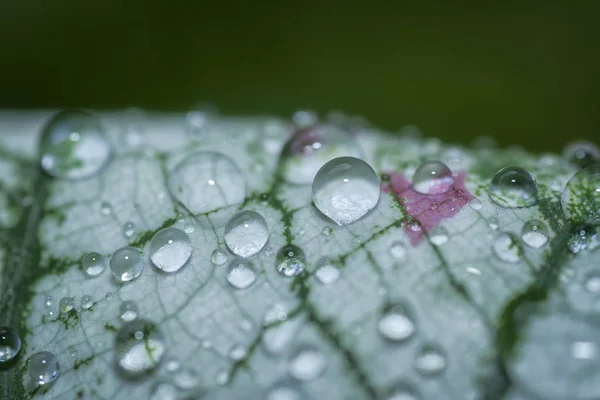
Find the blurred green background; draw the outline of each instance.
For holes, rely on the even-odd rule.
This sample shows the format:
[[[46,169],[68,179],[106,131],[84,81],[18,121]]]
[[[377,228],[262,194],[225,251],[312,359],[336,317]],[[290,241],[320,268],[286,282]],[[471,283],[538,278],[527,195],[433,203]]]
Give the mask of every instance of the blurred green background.
[[[582,137],[598,142],[600,131],[598,108],[600,88],[600,1],[511,1],[489,6],[477,1],[410,3],[348,0],[344,2],[306,1],[253,2],[103,1],[58,1],[4,0],[0,6],[0,108],[62,107],[71,106],[110,108],[136,105],[159,110],[185,109],[198,102],[211,102],[225,113],[267,113],[288,116],[296,109],[313,109],[321,113],[334,109],[362,115],[377,125],[394,131],[405,124],[417,124],[426,135],[468,144],[478,135],[492,135],[501,145],[520,144],[534,151],[560,150],[565,142]]]

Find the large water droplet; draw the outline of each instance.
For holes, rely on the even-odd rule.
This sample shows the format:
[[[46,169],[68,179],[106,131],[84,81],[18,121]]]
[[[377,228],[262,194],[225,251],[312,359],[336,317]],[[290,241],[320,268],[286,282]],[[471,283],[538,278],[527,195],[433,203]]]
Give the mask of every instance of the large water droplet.
[[[85,112],[78,110],[67,110],[55,114],[47,123],[43,129],[39,145],[39,149],[41,160],[41,165],[45,172],[55,177],[71,179],[82,179],[98,173],[110,160],[112,152],[112,148],[103,129],[99,120],[95,117]]]
[[[0,327],[0,365],[5,362],[9,362],[15,358],[19,352],[21,348],[21,340],[19,336],[16,331],[11,328],[7,327]]]
[[[418,351],[415,361],[415,368],[422,376],[433,376],[438,375],[443,372],[446,367],[446,354],[438,344],[426,344]]]
[[[563,157],[568,161],[582,168],[590,166],[600,161],[600,151],[597,146],[590,142],[584,141],[569,143],[563,150]]]
[[[333,283],[338,280],[340,276],[340,271],[328,258],[324,258],[317,262],[315,276],[322,284],[329,284]]]
[[[266,244],[269,238],[269,233],[267,224],[264,218],[258,212],[247,210],[235,214],[226,224],[224,235],[224,239],[229,249],[235,254],[241,257],[246,258],[251,257],[261,251]]]
[[[228,268],[227,279],[230,285],[237,289],[245,289],[252,285],[256,280],[257,276],[253,266],[251,262],[240,258],[235,258],[230,264]]]
[[[92,252],[85,255],[82,260],[82,267],[85,273],[90,277],[95,277],[101,274],[105,269],[106,265],[106,261],[104,257],[100,253]]]
[[[285,180],[294,184],[308,184],[312,182],[317,172],[325,162],[337,157],[346,156],[360,157],[360,153],[356,144],[351,134],[344,130],[332,125],[318,125],[297,130],[283,148],[280,158],[280,162],[282,166]]]
[[[85,310],[86,310],[90,309],[93,305],[93,301],[91,296],[87,295],[83,295],[81,299],[81,308]]]
[[[72,310],[73,310],[74,306],[74,301],[72,297],[63,297],[59,302],[59,310],[63,313],[67,313]]]
[[[451,170],[443,163],[439,161],[425,161],[418,167],[413,176],[412,181],[414,190],[423,194],[439,194],[447,192],[452,188],[454,181]]]
[[[217,248],[212,252],[211,257],[211,261],[213,265],[218,266],[222,265],[226,263],[228,258],[226,252],[219,248]]]
[[[158,231],[152,238],[149,249],[151,260],[156,267],[165,272],[171,273],[177,271],[185,265],[191,257],[192,251],[191,241],[186,233],[174,227],[169,227]]]
[[[110,260],[110,268],[115,278],[120,282],[128,282],[137,279],[141,274],[145,265],[142,259],[142,255],[138,249],[131,247],[124,247],[117,250],[112,256]]]
[[[57,358],[52,352],[42,351],[31,356],[28,363],[28,373],[38,384],[43,385],[55,381],[58,377],[60,373],[60,366]]]
[[[138,317],[138,307],[136,303],[128,300],[123,302],[120,307],[120,316],[121,320],[127,322],[132,321]]]
[[[234,162],[228,157],[219,153],[211,152],[197,152],[190,155],[175,166],[169,174],[168,185],[171,195],[193,213],[204,213],[243,202],[246,192],[246,184],[242,173]]]
[[[392,306],[383,314],[378,323],[378,330],[380,334],[388,340],[400,342],[409,339],[414,333],[416,329],[414,318],[406,305],[402,304],[396,304]]]
[[[132,378],[136,378],[150,372],[155,369],[162,359],[166,351],[166,341],[161,331],[157,325],[149,320],[141,319],[135,319],[135,320],[125,323],[119,331],[116,337],[115,343],[116,361],[121,372],[127,377]]]
[[[312,346],[303,346],[296,350],[296,351],[292,356],[288,365],[288,373],[294,378],[303,381],[308,381],[316,379],[323,374],[327,366],[327,360],[324,354],[318,349]]]
[[[511,263],[518,263],[521,258],[520,254],[521,250],[517,241],[509,234],[504,232],[500,232],[494,240],[492,247],[494,253],[498,259],[504,262]]]
[[[548,229],[543,222],[538,220],[533,219],[526,222],[523,226],[521,233],[521,237],[524,243],[529,246],[533,248],[541,248],[547,243],[549,235]]]
[[[572,176],[568,182],[565,189],[562,194],[561,201],[562,207],[565,214],[570,220],[595,225],[600,223],[600,166],[596,165],[582,169]]]
[[[528,207],[536,204],[538,191],[537,184],[533,175],[523,168],[511,166],[512,167],[506,167],[498,171],[492,178],[489,190],[489,195],[492,201],[498,205],[505,208],[515,208]]]
[[[303,251],[298,247],[294,245],[286,245],[279,250],[276,257],[276,268],[278,272],[285,276],[289,277],[299,275],[305,268],[305,256]]]
[[[353,223],[365,215],[377,205],[380,194],[380,184],[378,176],[367,163],[357,158],[349,157],[340,157],[329,161],[317,172],[312,186],[313,200],[316,207],[325,215],[341,226]]]

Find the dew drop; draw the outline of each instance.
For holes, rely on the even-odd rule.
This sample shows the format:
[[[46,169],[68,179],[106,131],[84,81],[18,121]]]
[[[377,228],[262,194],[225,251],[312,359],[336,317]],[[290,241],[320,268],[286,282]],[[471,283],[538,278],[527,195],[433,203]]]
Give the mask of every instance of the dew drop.
[[[168,382],[159,382],[153,386],[152,393],[149,400],[175,400],[179,399],[178,389],[172,384]]]
[[[28,373],[38,384],[42,385],[50,383],[54,381],[59,377],[60,371],[60,366],[57,357],[51,352],[44,351],[42,352],[38,352],[31,356],[28,363]]]
[[[252,285],[256,281],[257,277],[254,267],[250,261],[245,260],[241,258],[236,258],[229,264],[227,276],[227,280],[230,285],[237,289],[245,289]]]
[[[123,325],[116,336],[115,342],[116,360],[118,367],[125,377],[132,378],[136,378],[150,372],[155,369],[162,359],[166,351],[166,342],[162,332],[156,324],[148,320],[138,318]]]
[[[406,256],[407,250],[405,246],[402,242],[396,241],[391,244],[390,249],[390,253],[394,258],[399,260],[404,258]]]
[[[448,192],[452,188],[454,181],[451,170],[443,163],[439,161],[424,161],[417,169],[414,173],[412,178],[413,188],[415,191],[423,194],[439,194]]]
[[[276,268],[279,273],[287,277],[296,276],[302,273],[305,268],[305,256],[303,251],[298,247],[294,245],[286,245],[279,250],[276,257]]]
[[[305,398],[305,396],[292,383],[280,382],[271,387],[268,392],[266,396],[266,400],[301,400]]]
[[[412,314],[409,310],[408,307],[402,304],[394,304],[388,311],[383,314],[378,323],[378,331],[386,339],[397,342],[402,342],[412,337],[416,330],[416,326]]]
[[[190,155],[174,167],[169,174],[168,185],[171,195],[191,212],[195,214],[204,213],[232,205],[240,203],[244,200],[246,192],[246,184],[242,173],[234,162],[228,157],[219,153],[199,151]]]
[[[488,220],[488,225],[490,228],[491,229],[495,231],[496,230],[499,228],[499,222],[497,218],[495,217],[490,217]]]
[[[111,203],[105,201],[101,203],[101,211],[102,215],[107,216],[111,215],[112,213],[112,207]]]
[[[430,242],[437,246],[440,246],[447,243],[449,240],[449,234],[447,230],[443,227],[437,227],[432,230],[429,235]]]
[[[59,302],[59,310],[63,313],[67,313],[72,310],[73,310],[74,306],[74,301],[72,297],[63,297]]]
[[[574,174],[569,180],[562,194],[561,199],[562,208],[565,214],[570,220],[595,225],[600,224],[600,166],[595,165],[583,169]]]
[[[152,238],[149,249],[150,254],[150,258],[154,265],[162,271],[170,273],[175,272],[182,268],[188,261],[192,254],[192,249],[191,242],[188,235],[179,229],[173,227],[169,227],[158,231]]]
[[[125,237],[130,238],[136,233],[136,228],[134,223],[130,221],[127,221],[123,226],[123,235],[124,233]]]
[[[292,377],[301,381],[310,381],[317,378],[323,374],[327,366],[327,360],[324,354],[318,349],[312,346],[303,346],[296,350],[296,351],[291,358],[288,365],[288,372]]]
[[[424,376],[433,376],[438,375],[444,371],[446,367],[446,354],[438,344],[425,344],[419,351],[415,360],[415,368],[417,372]]]
[[[117,250],[112,256],[110,260],[110,268],[115,278],[120,282],[128,282],[137,279],[141,274],[144,268],[144,264],[141,253],[138,249],[131,247],[124,247]]]
[[[247,349],[243,346],[239,344],[235,344],[229,349],[228,354],[229,358],[233,360],[234,361],[239,361],[245,358],[247,354]]]
[[[509,234],[504,232],[500,232],[495,238],[492,247],[494,253],[497,258],[501,261],[508,263],[519,263],[521,258],[520,253],[520,248],[517,241]]]
[[[105,300],[108,301],[112,301],[113,297],[113,294],[109,292],[108,291],[105,295]]]
[[[106,166],[112,155],[112,147],[98,119],[90,114],[79,110],[66,110],[56,114],[47,122],[42,131],[39,146],[42,167],[45,172],[54,177],[70,179],[81,179],[89,177],[97,173]]]
[[[546,226],[543,222],[538,220],[533,219],[528,221],[523,225],[521,233],[521,237],[523,242],[527,245],[533,248],[541,248],[546,244],[548,240],[549,234],[548,230]]]
[[[482,209],[482,204],[480,200],[476,198],[474,198],[470,200],[468,204],[469,204],[470,208],[477,211]]]
[[[219,369],[221,370],[217,371],[216,380],[217,384],[221,385],[225,385],[229,382],[230,378],[229,372],[228,371],[224,369]]]
[[[322,213],[341,226],[354,223],[372,210],[378,204],[380,193],[380,184],[378,176],[367,163],[357,158],[349,157],[340,157],[328,161],[316,174],[312,187],[312,198],[315,205]]]
[[[222,265],[226,263],[228,258],[226,252],[219,248],[217,248],[212,252],[211,257],[211,261],[213,265],[218,266]]]
[[[413,385],[406,383],[404,383],[399,385],[394,389],[392,391],[384,400],[421,400],[422,397],[419,394],[419,393]]]
[[[185,233],[190,234],[196,231],[196,220],[192,217],[186,217],[183,221],[184,225],[184,229]]]
[[[260,252],[266,244],[269,238],[269,233],[267,224],[264,218],[258,212],[247,210],[235,214],[227,223],[225,228],[224,239],[226,244],[233,254],[245,258],[250,257]]]
[[[198,376],[196,372],[188,368],[185,368],[177,370],[173,377],[173,382],[179,389],[184,390],[188,390],[193,389],[199,386],[200,382]]]
[[[121,305],[119,311],[120,309],[120,316],[121,320],[125,322],[129,322],[135,320],[138,316],[138,307],[136,303],[132,301],[124,301]]]
[[[326,226],[322,229],[321,233],[326,236],[328,236],[332,234],[333,230],[330,226]]]
[[[21,340],[19,336],[16,331],[11,328],[7,327],[0,327],[0,366],[3,363],[8,362],[14,359],[20,351],[21,347]]]
[[[176,371],[180,368],[181,364],[177,359],[171,358],[173,359],[168,359],[165,363],[165,367],[168,372],[171,373],[175,372]]]
[[[89,310],[93,305],[93,301],[91,296],[87,295],[83,295],[81,299],[81,307],[82,309]]]
[[[317,268],[315,272],[315,277],[323,284],[327,285],[333,283],[338,280],[340,276],[340,271],[329,259],[325,258],[317,262]]]
[[[584,288],[589,292],[595,294],[600,294],[600,271],[596,270],[589,273],[588,274],[585,278],[584,283]]]
[[[78,351],[74,348],[69,348],[69,356],[74,359],[77,357],[78,353]]]
[[[600,161],[600,151],[597,146],[590,142],[584,141],[569,143],[564,149],[562,155],[567,161],[576,165],[582,168],[588,167]]]
[[[106,261],[105,257],[100,254],[96,252],[92,252],[85,255],[82,260],[82,267],[85,273],[90,277],[94,277],[98,276],[104,272],[106,265]]]
[[[529,207],[536,204],[538,191],[537,184],[532,174],[523,168],[511,166],[503,168],[497,172],[492,178],[489,190],[489,195],[492,201],[501,207],[508,208],[514,208]]]

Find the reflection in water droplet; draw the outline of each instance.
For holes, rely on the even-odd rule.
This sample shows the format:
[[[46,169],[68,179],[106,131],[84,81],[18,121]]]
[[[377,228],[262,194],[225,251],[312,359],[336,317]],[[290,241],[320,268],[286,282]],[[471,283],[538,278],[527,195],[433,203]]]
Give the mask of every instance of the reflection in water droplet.
[[[130,238],[136,233],[136,228],[134,223],[130,221],[127,221],[123,226],[123,232],[125,236],[125,237]]]
[[[340,271],[328,258],[324,258],[317,262],[315,276],[322,284],[329,284],[333,283],[339,279],[340,275]]]
[[[341,226],[354,223],[372,210],[378,204],[380,193],[380,184],[378,176],[368,164],[358,158],[348,157],[340,157],[329,161],[317,172],[312,187],[312,198],[316,207],[325,215]]]
[[[451,189],[454,183],[454,179],[451,171],[446,165],[439,161],[424,161],[417,169],[414,173],[412,178],[413,188],[415,191],[423,194],[439,194],[447,192]]]
[[[327,366],[327,360],[324,354],[318,349],[312,346],[302,346],[292,356],[288,365],[288,373],[294,378],[303,381],[308,381],[316,379],[323,374]]]
[[[524,169],[519,167],[505,167],[497,172],[493,177],[489,189],[489,195],[492,201],[501,207],[508,208],[514,208],[529,207],[537,203],[538,188],[535,179],[531,173]]]
[[[494,253],[499,260],[504,262],[511,263],[519,263],[521,258],[520,254],[521,250],[517,241],[508,233],[503,232],[498,234],[494,240],[492,247]]]
[[[447,230],[443,227],[437,227],[432,230],[429,235],[430,242],[437,246],[441,246],[449,241],[449,234]]]
[[[73,310],[74,306],[74,301],[72,297],[63,297],[59,302],[59,310],[63,313],[67,313],[72,310]]]
[[[407,250],[405,246],[402,242],[396,241],[391,244],[390,249],[390,254],[396,259],[402,259],[406,256]]]
[[[538,220],[533,219],[526,222],[523,226],[521,233],[521,237],[523,242],[527,245],[533,248],[541,248],[547,243],[549,235],[547,226],[543,222]]]
[[[279,273],[285,276],[289,277],[298,275],[304,271],[305,267],[305,256],[303,251],[298,247],[294,245],[286,245],[279,250],[276,257],[276,268]]]
[[[40,138],[39,149],[42,169],[51,176],[70,179],[82,179],[94,175],[106,166],[112,155],[112,148],[99,120],[95,117],[83,111],[77,110],[67,110],[55,114],[44,127]]]
[[[138,316],[138,307],[136,303],[132,301],[125,301],[121,304],[120,309],[120,317],[122,321],[128,322],[133,320],[137,318]]]
[[[5,362],[11,361],[16,357],[19,352],[21,348],[21,340],[19,336],[16,331],[11,328],[2,326],[0,329],[0,365]]]
[[[93,305],[93,302],[91,296],[87,295],[83,295],[81,299],[81,308],[86,310],[90,309]]]
[[[217,248],[212,252],[211,257],[211,261],[213,265],[218,266],[222,265],[226,263],[228,258],[226,252],[219,248]]]
[[[152,238],[149,249],[151,261],[156,267],[163,271],[168,273],[175,272],[182,268],[188,261],[192,254],[192,249],[189,237],[185,232],[173,227],[169,227],[158,231]]]
[[[415,360],[415,368],[422,376],[432,376],[439,375],[446,367],[446,354],[438,344],[427,344],[420,349]]]
[[[246,258],[250,257],[260,252],[266,244],[269,238],[269,233],[267,224],[264,218],[258,212],[247,210],[235,214],[227,223],[225,229],[224,238],[227,245],[231,252],[241,257]]]
[[[199,151],[190,155],[174,167],[169,174],[168,185],[171,195],[191,212],[195,214],[204,213],[232,205],[240,203],[244,200],[246,192],[246,184],[242,173],[234,162],[228,157],[219,153]]]
[[[59,377],[60,371],[60,366],[57,358],[52,352],[42,351],[31,356],[28,363],[28,373],[38,384],[42,385],[50,383],[54,381]]]
[[[128,282],[137,279],[141,274],[144,268],[144,264],[141,253],[138,249],[131,247],[124,247],[117,250],[112,256],[110,260],[110,268],[115,278],[120,282]]]
[[[388,340],[401,342],[410,338],[416,332],[416,325],[412,314],[407,306],[403,304],[394,304],[388,311],[383,314],[378,323],[378,330],[380,334]]]
[[[119,331],[115,340],[116,361],[120,371],[126,378],[137,378],[155,369],[162,359],[166,351],[166,341],[159,327],[154,323],[148,320],[138,318],[132,321],[125,323]]]
[[[105,270],[106,262],[105,258],[100,253],[92,252],[85,255],[82,260],[82,267],[85,273],[90,277],[95,277],[101,274]]]
[[[600,166],[597,165],[585,168],[579,171],[570,178],[562,194],[561,200],[562,208],[565,214],[570,220],[593,225],[600,224]]]
[[[231,286],[237,289],[245,289],[252,285],[256,281],[257,277],[256,273],[253,266],[251,262],[240,258],[235,258],[229,265],[228,269],[227,280]]]

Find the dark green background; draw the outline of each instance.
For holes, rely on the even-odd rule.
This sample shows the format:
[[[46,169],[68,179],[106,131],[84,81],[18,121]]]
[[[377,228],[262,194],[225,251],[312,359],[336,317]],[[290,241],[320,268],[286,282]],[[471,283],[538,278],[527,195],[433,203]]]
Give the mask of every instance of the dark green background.
[[[467,144],[478,135],[493,135],[501,145],[517,143],[536,151],[560,149],[567,140],[600,137],[598,106],[600,83],[600,1],[516,1],[490,6],[477,1],[441,2],[437,4],[362,1],[330,2],[306,1],[185,3],[174,1],[32,1],[4,0],[0,6],[0,107],[46,107],[51,106],[118,107],[136,105],[156,109],[180,109],[205,100],[213,103],[226,113],[272,113],[288,116],[297,108],[311,108],[323,113],[333,108],[365,116],[375,124],[394,130],[407,123],[418,124],[425,134]]]

